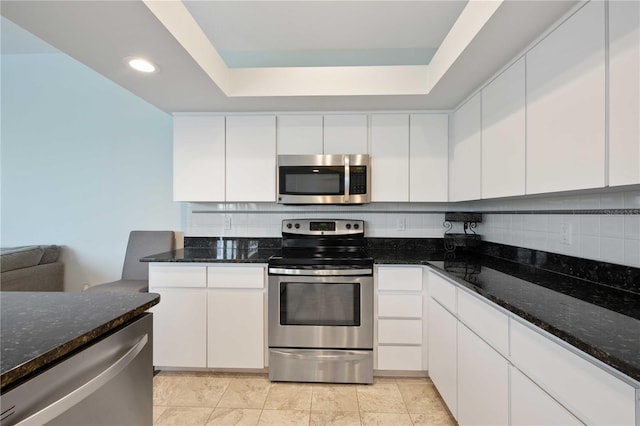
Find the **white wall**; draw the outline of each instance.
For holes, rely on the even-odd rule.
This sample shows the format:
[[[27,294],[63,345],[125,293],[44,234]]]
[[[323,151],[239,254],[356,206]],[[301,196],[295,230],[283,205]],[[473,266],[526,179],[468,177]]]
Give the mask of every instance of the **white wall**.
[[[33,244],[57,244],[63,246],[62,260],[65,264],[65,289],[72,291],[81,290],[86,283],[91,285],[119,279],[129,232],[134,229],[181,229],[181,205],[172,201],[172,118],[64,54],[44,54],[2,55],[1,72],[1,224],[0,245],[4,247]]]

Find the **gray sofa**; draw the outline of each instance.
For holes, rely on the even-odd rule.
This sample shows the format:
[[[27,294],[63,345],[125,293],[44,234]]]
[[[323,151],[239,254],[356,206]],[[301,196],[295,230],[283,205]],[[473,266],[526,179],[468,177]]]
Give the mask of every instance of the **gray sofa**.
[[[0,290],[5,291],[64,291],[64,268],[63,263],[59,261],[60,247],[55,245],[45,245],[37,246],[30,246],[6,248],[0,248]]]

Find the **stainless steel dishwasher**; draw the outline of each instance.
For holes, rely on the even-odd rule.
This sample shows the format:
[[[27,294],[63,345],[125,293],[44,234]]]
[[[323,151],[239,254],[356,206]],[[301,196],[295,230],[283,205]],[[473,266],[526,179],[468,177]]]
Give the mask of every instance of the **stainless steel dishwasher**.
[[[69,356],[52,367],[0,396],[1,417],[0,422],[1,426],[20,425],[51,425],[78,426],[148,425],[152,425],[153,368],[152,361],[152,314],[147,313],[137,320],[84,349]]]

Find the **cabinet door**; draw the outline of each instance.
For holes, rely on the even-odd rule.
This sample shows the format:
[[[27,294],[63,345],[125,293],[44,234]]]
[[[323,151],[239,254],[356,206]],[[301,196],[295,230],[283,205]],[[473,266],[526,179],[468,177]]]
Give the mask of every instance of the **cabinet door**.
[[[589,424],[616,425],[633,425],[636,421],[636,390],[632,386],[543,335],[543,331],[511,319],[510,338],[511,360],[513,364],[565,406],[569,408],[575,416]]]
[[[207,368],[264,368],[264,292],[260,290],[208,290],[208,345]]]
[[[323,153],[323,117],[320,115],[282,115],[277,117],[277,153],[280,155],[310,155]]]
[[[521,195],[525,193],[525,61],[522,57],[482,90],[482,198],[488,198]]]
[[[409,116],[405,114],[371,115],[371,152],[372,187],[371,202],[409,202]]]
[[[526,179],[527,193],[540,193],[588,188],[603,187],[605,182],[605,1],[590,1],[526,54],[527,107],[527,174]]]
[[[508,363],[505,359],[465,326],[459,323],[458,330],[458,419],[459,425],[508,425],[509,395],[509,378]]]
[[[154,325],[153,348],[154,366],[163,367],[190,368],[206,368],[207,356],[207,301],[205,295],[205,290],[193,289],[154,289],[153,292],[160,294],[161,303],[152,308]]]
[[[476,200],[481,198],[481,95],[478,93],[457,110],[453,115],[452,132],[452,138],[449,149],[449,200],[454,201]]]
[[[184,116],[174,116],[173,125],[173,201],[225,201],[225,117],[204,115]]]
[[[582,423],[550,396],[515,368],[510,367],[510,398],[511,424],[515,426],[526,425],[556,425],[560,426],[575,425],[581,425]]]
[[[432,298],[429,298],[428,315],[428,333],[429,337],[428,354],[429,375],[455,419],[458,419],[457,402],[457,367],[456,363],[457,355],[457,319]]]
[[[326,115],[324,118],[324,154],[368,154],[368,140],[367,115]]]
[[[609,1],[609,125],[609,185],[614,186],[640,183],[640,114],[640,1]]]
[[[276,174],[276,155],[275,116],[227,116],[226,121],[226,201],[252,201],[275,202],[276,198],[275,178]]]
[[[415,114],[410,116],[409,132],[410,148],[409,171],[409,202],[433,202],[448,201],[448,157],[449,125],[448,114]]]

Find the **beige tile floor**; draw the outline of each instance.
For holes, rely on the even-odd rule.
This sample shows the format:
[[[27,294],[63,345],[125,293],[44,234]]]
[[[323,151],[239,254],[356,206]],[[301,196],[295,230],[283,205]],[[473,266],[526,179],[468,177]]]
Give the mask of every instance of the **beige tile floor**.
[[[154,425],[316,425],[456,425],[455,421],[445,408],[431,381],[425,378],[376,378],[373,385],[304,384],[292,383],[270,383],[266,375],[205,373],[167,372],[162,371],[154,377]]]

